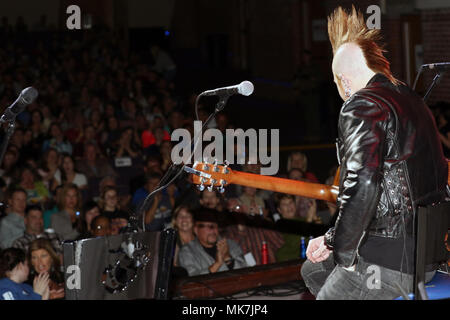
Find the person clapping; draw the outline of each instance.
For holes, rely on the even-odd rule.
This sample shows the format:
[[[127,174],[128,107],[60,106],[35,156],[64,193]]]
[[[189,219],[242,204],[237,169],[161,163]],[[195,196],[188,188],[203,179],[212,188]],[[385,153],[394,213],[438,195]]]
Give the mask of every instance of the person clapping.
[[[0,300],[48,300],[50,295],[49,282],[49,273],[44,273],[40,274],[34,279],[32,288],[29,284],[24,283],[27,279],[30,271],[24,250],[16,248],[10,248],[0,252]]]

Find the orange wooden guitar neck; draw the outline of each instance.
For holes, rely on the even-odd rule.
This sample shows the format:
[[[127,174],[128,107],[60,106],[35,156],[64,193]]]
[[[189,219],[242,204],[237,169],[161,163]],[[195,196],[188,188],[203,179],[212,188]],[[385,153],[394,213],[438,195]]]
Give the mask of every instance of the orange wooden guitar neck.
[[[234,171],[232,176],[230,178],[229,183],[237,184],[282,193],[291,194],[325,201],[336,202],[339,187],[320,184],[281,178],[266,176],[243,172]]]
[[[338,169],[332,186],[328,185],[307,182],[261,175],[250,173],[235,171],[220,165],[216,166],[211,164],[197,163],[192,168],[205,175],[201,176],[192,174],[192,179],[194,184],[218,187],[222,187],[231,184],[235,184],[283,193],[332,202],[336,202],[339,191],[338,185],[340,168]],[[450,186],[450,159],[448,162],[448,183]]]

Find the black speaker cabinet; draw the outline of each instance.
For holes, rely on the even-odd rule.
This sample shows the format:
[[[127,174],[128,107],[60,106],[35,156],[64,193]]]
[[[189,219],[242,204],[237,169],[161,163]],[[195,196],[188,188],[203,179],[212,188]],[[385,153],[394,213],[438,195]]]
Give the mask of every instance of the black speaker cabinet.
[[[67,300],[120,300],[143,299],[167,299],[169,281],[171,270],[175,240],[175,230],[170,229],[159,232],[144,232],[126,233],[117,235],[79,240],[64,244],[65,296]]]

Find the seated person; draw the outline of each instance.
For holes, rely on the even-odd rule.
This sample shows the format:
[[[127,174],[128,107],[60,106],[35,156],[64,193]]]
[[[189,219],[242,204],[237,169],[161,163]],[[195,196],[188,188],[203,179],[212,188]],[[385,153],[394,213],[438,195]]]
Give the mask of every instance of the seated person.
[[[165,140],[170,141],[170,134],[163,128],[164,124],[163,118],[159,115],[155,115],[151,124],[150,127],[142,132],[141,137],[142,148],[145,149],[158,142],[159,139],[161,142]],[[161,128],[163,130],[157,130]]]
[[[308,198],[299,196],[295,196],[296,210],[296,216],[301,218],[305,220],[303,221],[310,222],[321,223],[320,219],[317,215],[317,203],[315,199]],[[304,181],[305,177],[303,171],[297,168],[292,168],[288,174],[288,178],[293,180]]]
[[[31,242],[37,239],[45,239],[50,241],[52,246],[56,253],[62,257],[63,250],[60,239],[55,232],[51,233],[44,231],[44,226],[42,209],[38,206],[34,205],[31,205],[26,207],[25,214],[25,231],[23,236],[17,239],[13,242],[12,247],[23,249],[27,252]]]
[[[80,213],[82,205],[82,201],[81,194],[78,188],[75,184],[65,184],[61,191],[59,199],[57,200],[59,211],[51,216],[51,228],[60,236],[63,241],[70,240],[74,240],[78,238],[80,234]]]
[[[85,145],[84,153],[84,157],[78,160],[76,164],[77,171],[84,174],[88,180],[95,178],[102,178],[109,175],[116,176],[116,174],[114,170],[108,162],[108,160],[100,157],[100,152],[95,144],[89,143]]]
[[[50,125],[49,132],[49,137],[44,142],[42,147],[42,151],[45,152],[49,148],[55,148],[58,152],[72,154],[73,148],[71,144],[64,135],[59,124],[55,122]]]
[[[217,190],[209,191],[206,189],[201,193],[201,197],[199,201],[201,206],[211,209],[214,209],[222,213],[223,209],[220,193]]]
[[[144,174],[140,173],[138,175],[131,178],[129,183],[130,185],[130,190],[133,195],[138,189],[139,189],[145,186],[146,180],[146,176],[153,174],[158,174],[161,176],[163,175],[163,171],[161,166],[163,161],[159,155],[152,155],[154,156],[149,156],[145,159],[143,168]],[[135,200],[138,201],[140,200]]]
[[[111,235],[110,220],[106,217],[102,215],[99,215],[94,218],[91,223],[91,236],[94,237],[107,236]]]
[[[144,140],[152,140],[143,142],[143,145],[147,145],[147,147],[145,147],[144,152],[148,155],[157,155],[161,154],[161,148],[164,141],[170,141],[170,137],[167,132],[162,128],[154,128],[154,133],[150,133],[150,136],[146,136],[148,131],[144,131],[142,135]]]
[[[78,239],[82,239],[89,238],[91,235],[91,223],[94,218],[99,215],[100,215],[100,209],[97,203],[91,199],[92,200],[88,200],[83,206],[83,209],[80,216],[80,234],[78,238]]]
[[[119,197],[117,188],[114,186],[106,186],[103,190],[99,202],[99,207],[102,215],[110,219],[110,227],[111,235],[115,235],[119,234],[121,229],[127,226],[130,217],[128,212],[121,209],[121,206],[119,202]]]
[[[56,187],[59,183],[55,179],[55,175],[58,174],[60,175],[60,171],[59,167],[60,161],[60,155],[57,150],[53,149],[54,148],[49,148],[45,153],[42,158],[42,164],[37,170],[38,175],[41,177],[42,181],[48,189],[52,192],[54,191]]]
[[[63,189],[63,185],[58,185],[55,189],[54,197],[51,200],[48,205],[48,209],[43,212],[44,229],[48,229],[51,228],[51,216],[54,214],[58,213],[59,211],[57,200],[61,198],[61,193]]]
[[[171,223],[171,213],[175,203],[175,185],[173,184],[166,189],[160,192],[157,192],[150,201],[147,206],[145,213],[145,224],[146,231],[160,231],[162,230]],[[156,189],[161,179],[160,174],[151,174],[147,176],[147,181],[144,187],[137,190],[133,197],[132,203],[136,210],[140,210],[147,196]],[[138,216],[139,212],[137,212]]]
[[[305,179],[310,182],[319,183],[319,181],[315,175],[311,172],[308,172],[307,169],[308,164],[308,160],[305,154],[301,152],[293,152],[289,155],[287,163],[287,171],[289,172],[291,169],[296,168],[301,170],[304,174]]]
[[[30,269],[29,268],[26,254],[22,249],[14,248],[9,248],[0,252],[0,300],[48,300],[50,292],[49,289],[49,274],[38,275],[33,282],[33,287],[25,283],[28,278]]]
[[[242,206],[246,212],[251,215],[260,215],[266,217],[268,216],[268,210],[266,209],[264,200],[256,194],[258,189],[251,187],[244,186],[243,189],[243,194],[239,198],[240,203],[241,201]]]
[[[124,228],[128,226],[130,219],[130,217],[128,213],[124,211],[120,211],[114,218],[110,218],[110,229],[111,235],[116,235],[123,232]]]
[[[121,135],[119,139],[115,145],[113,145],[111,153],[116,158],[126,157],[133,158],[137,158],[140,154],[140,146],[137,144],[135,138],[134,140],[135,131],[133,127],[127,127],[122,130]]]
[[[0,165],[0,175],[8,187],[10,186],[14,179],[17,161],[18,161],[18,154],[11,149],[7,149],[4,154],[3,161]]]
[[[191,241],[195,239],[194,229],[193,231],[194,223],[193,225],[194,219],[193,214],[189,207],[183,205],[180,206],[174,211],[172,221],[172,227],[177,231],[176,244],[174,256],[174,266],[178,266],[178,255],[180,248]]]
[[[233,211],[241,213],[233,216],[234,221],[225,227],[223,234],[226,238],[234,240],[240,247],[245,255],[250,254],[258,266],[262,263],[262,259],[261,255],[262,251],[262,243],[264,240],[267,244],[268,254],[268,263],[276,263],[275,252],[283,245],[284,241],[282,235],[278,231],[250,225],[248,223],[250,219],[247,220],[245,215],[252,215],[245,205],[240,204],[234,199],[230,199],[227,204],[229,211]],[[262,215],[260,221],[264,221]]]
[[[30,166],[25,166],[22,170],[20,175],[20,179],[18,187],[22,188],[26,191],[27,195],[27,204],[46,203],[49,199],[51,195],[49,191],[42,181],[37,180],[38,176],[34,171],[34,169]]]
[[[26,192],[22,189],[18,188],[13,190],[9,192],[8,201],[9,206],[7,216],[3,217],[0,221],[0,248],[5,249],[11,247],[14,241],[22,236],[25,230],[25,218],[24,220],[26,205]]]
[[[219,234],[217,219],[217,211],[205,208],[203,208],[196,212],[195,217],[194,231],[196,238],[185,245],[180,249],[178,257],[179,265],[188,271],[189,276],[204,274],[213,273],[247,267],[247,265],[242,254],[242,251],[237,243],[232,240],[220,237]]]
[[[282,233],[284,243],[276,252],[276,261],[278,262],[296,259],[300,258],[300,246],[301,236],[297,234],[289,233]],[[276,194],[277,211],[281,215],[281,219],[296,220],[301,220],[296,215],[295,196],[287,194]]]
[[[78,186],[80,190],[87,188],[87,179],[85,175],[76,171],[75,168],[75,162],[73,157],[65,153],[62,158],[61,170],[57,171],[54,176],[54,178],[58,184],[58,185],[68,183],[73,183]]]
[[[31,276],[28,281],[28,283],[33,283],[34,278],[42,274],[49,274],[49,288],[50,292],[49,299],[60,299],[64,297],[64,275],[61,269],[61,264],[62,260],[58,256],[54,250],[50,241],[46,239],[37,239],[30,243],[28,254],[28,258],[31,264],[32,269]]]

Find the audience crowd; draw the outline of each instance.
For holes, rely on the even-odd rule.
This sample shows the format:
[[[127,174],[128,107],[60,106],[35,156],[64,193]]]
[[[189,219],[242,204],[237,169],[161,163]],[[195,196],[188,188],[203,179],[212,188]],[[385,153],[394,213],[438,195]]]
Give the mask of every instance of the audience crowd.
[[[184,96],[175,85],[176,68],[168,53],[156,45],[150,45],[142,51],[128,52],[110,32],[98,30],[93,33],[85,32],[79,40],[56,33],[37,35],[31,46],[18,41],[9,34],[0,50],[0,106],[10,106],[24,87],[33,86],[39,91],[39,97],[17,117],[15,130],[8,144],[0,170],[0,199],[3,204],[0,220],[0,299],[64,299],[62,242],[119,234],[129,227],[130,219],[135,216],[144,221],[146,231],[160,231],[171,226],[178,231],[174,259],[174,272],[179,275],[198,275],[263,264],[261,255],[263,241],[268,247],[268,264],[300,258],[300,236],[307,236],[266,227],[261,221],[276,225],[277,221],[295,221],[314,224],[332,224],[337,207],[324,202],[247,187],[231,186],[223,193],[205,190],[201,193],[186,176],[153,197],[143,213],[141,204],[157,186],[171,164],[171,133],[178,128],[193,129],[195,95]],[[315,174],[309,171],[305,153],[294,152],[288,157],[287,170],[278,176],[290,179],[320,183]],[[222,131],[233,126],[225,114],[221,113],[210,126]],[[231,166],[236,170],[259,173],[259,164]],[[335,168],[323,183],[332,184],[335,173]],[[208,114],[202,108],[198,114]],[[3,25],[2,34],[8,33]]]

